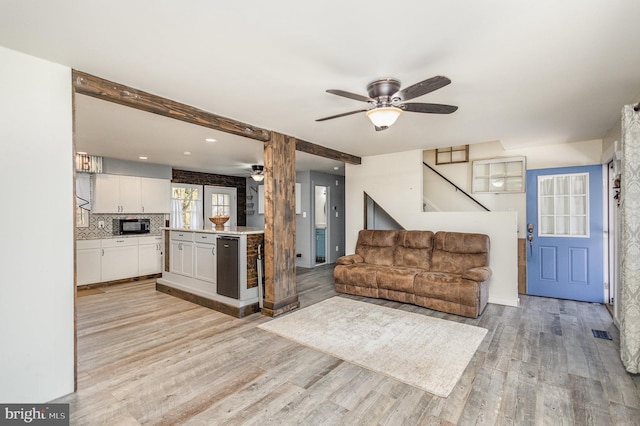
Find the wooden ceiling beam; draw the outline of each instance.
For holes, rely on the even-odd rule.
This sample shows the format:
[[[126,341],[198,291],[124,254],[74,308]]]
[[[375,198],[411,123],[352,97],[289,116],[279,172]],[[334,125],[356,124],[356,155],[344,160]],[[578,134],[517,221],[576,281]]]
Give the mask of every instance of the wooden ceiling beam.
[[[77,70],[73,70],[73,86],[76,93],[85,95],[167,117],[248,138],[265,142],[271,140],[271,131],[232,119],[221,116],[178,102],[85,73]],[[302,140],[296,140],[296,150],[351,164],[361,164],[360,157],[355,156]]]
[[[300,139],[296,139],[296,150],[302,152],[319,156],[346,163],[358,165],[361,164],[361,157],[349,154],[329,148],[306,141]]]
[[[73,84],[75,92],[148,112],[221,131],[265,142],[270,139],[270,131],[224,117],[184,104],[146,92],[75,70],[73,70]]]

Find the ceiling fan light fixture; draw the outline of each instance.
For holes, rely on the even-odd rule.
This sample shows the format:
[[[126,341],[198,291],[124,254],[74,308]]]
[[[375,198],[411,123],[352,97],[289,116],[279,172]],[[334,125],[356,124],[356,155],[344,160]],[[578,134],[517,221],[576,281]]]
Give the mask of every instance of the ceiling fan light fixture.
[[[263,181],[264,177],[264,167],[261,165],[252,165],[252,172],[250,176],[254,181],[259,182]]]
[[[389,107],[380,107],[372,109],[366,112],[366,115],[370,120],[376,127],[384,128],[389,127],[395,123],[398,117],[402,114],[403,110],[400,108],[391,106]]]

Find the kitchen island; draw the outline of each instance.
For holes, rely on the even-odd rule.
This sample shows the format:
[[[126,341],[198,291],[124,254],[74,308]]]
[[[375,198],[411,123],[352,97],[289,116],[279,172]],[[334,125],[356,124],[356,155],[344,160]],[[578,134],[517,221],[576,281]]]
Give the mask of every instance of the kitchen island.
[[[211,229],[201,230],[170,228],[163,228],[163,240],[165,256],[162,275],[157,281],[156,290],[178,297],[239,318],[259,311],[258,282],[258,251],[264,251],[264,230],[259,228],[243,227],[225,227],[224,230]]]

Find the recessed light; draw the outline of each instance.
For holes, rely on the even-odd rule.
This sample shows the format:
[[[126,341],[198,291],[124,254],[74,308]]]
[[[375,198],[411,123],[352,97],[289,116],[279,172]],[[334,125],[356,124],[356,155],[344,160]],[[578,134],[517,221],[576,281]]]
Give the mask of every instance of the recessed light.
[[[149,158],[146,156],[139,156],[139,159],[142,160],[146,160]]]
[[[216,139],[212,138],[206,138],[205,141],[211,143],[216,142]]]
[[[190,151],[186,151],[182,153],[186,156],[192,155],[191,154],[191,152]]]
[[[75,153],[78,153],[76,154],[83,155],[87,155],[87,152],[79,151]]]
[[[339,167],[338,166],[334,166],[333,169],[335,170],[339,170]]]

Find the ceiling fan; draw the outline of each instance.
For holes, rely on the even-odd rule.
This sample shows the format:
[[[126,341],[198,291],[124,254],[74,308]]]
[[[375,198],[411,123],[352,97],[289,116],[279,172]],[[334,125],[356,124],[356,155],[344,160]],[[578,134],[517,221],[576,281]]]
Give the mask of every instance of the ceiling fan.
[[[257,182],[260,182],[264,180],[264,166],[260,165],[253,165],[251,166],[252,170],[250,175],[253,180]]]
[[[374,125],[377,131],[385,130],[391,126],[404,111],[410,112],[444,114],[454,113],[458,108],[457,106],[428,103],[411,103],[405,102],[441,88],[451,83],[449,78],[442,76],[435,76],[400,90],[401,84],[399,80],[391,78],[385,78],[374,81],[367,85],[367,90],[369,97],[341,90],[330,89],[325,92],[368,103],[374,108],[361,109],[318,119],[318,122],[364,112]]]

